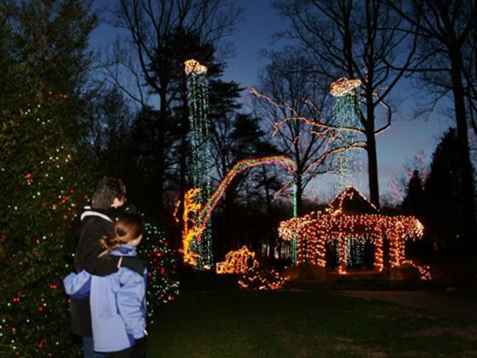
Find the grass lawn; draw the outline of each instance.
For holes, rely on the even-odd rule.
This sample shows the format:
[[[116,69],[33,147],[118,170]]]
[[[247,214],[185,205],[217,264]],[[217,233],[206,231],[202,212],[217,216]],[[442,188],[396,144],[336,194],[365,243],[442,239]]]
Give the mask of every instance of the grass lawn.
[[[336,295],[319,289],[303,291],[265,292],[247,292],[224,288],[206,291],[190,290],[183,292],[176,302],[166,306],[160,314],[159,325],[151,329],[149,357],[187,358],[277,357],[462,357],[477,357],[477,322],[467,323],[436,318],[408,308],[375,301],[368,301]]]

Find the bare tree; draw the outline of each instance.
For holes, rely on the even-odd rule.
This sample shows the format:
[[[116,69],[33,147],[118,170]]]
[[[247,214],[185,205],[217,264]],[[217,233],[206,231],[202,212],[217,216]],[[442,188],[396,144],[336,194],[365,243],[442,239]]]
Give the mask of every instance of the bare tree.
[[[470,74],[465,78],[466,68],[464,58],[465,48],[476,38],[472,35],[475,31],[475,19],[477,15],[477,0],[417,0],[395,1],[387,0],[388,5],[405,21],[413,27],[412,33],[418,36],[419,44],[418,63],[412,68],[412,72],[421,74],[420,79],[442,94],[452,93],[453,97],[457,136],[460,143],[460,154],[463,159],[462,179],[464,202],[464,213],[466,217],[467,229],[466,236],[472,237],[476,229],[473,174],[470,158],[467,114],[473,114],[471,110],[467,111],[466,106],[466,80],[471,80]]]
[[[327,172],[331,169],[324,164],[328,156],[343,149],[331,146],[336,133],[336,128],[322,119],[320,110],[327,95],[328,86],[321,81],[318,75],[309,74],[310,63],[307,58],[294,51],[285,51],[270,53],[271,62],[266,68],[262,76],[260,92],[254,91],[255,96],[261,100],[257,101],[257,109],[270,123],[269,130],[275,137],[273,142],[281,152],[289,156],[295,163],[294,183],[296,192],[297,215],[301,213],[304,190],[311,180],[319,174]],[[363,143],[355,143],[355,147],[363,146]]]
[[[473,130],[475,135],[477,135],[477,26],[474,21],[468,40],[465,43],[463,49],[463,64],[465,84],[466,96],[468,106],[467,108],[471,127]]]
[[[285,35],[299,45],[308,56],[312,64],[311,71],[321,74],[329,83],[343,76],[361,80],[361,102],[356,106],[363,131],[366,137],[366,148],[368,159],[369,189],[371,202],[379,208],[379,190],[377,152],[375,136],[386,129],[391,125],[392,115],[391,107],[386,103],[391,92],[402,77],[405,69],[411,63],[415,49],[414,43],[409,34],[397,31],[403,21],[391,11],[381,0],[312,0],[305,2],[298,0],[277,0],[275,4],[280,13],[290,21],[291,26]],[[391,64],[399,64],[400,69],[394,69]],[[385,106],[384,112],[377,110],[381,106]],[[382,112],[384,118],[378,118]],[[411,47],[406,47],[409,42]]]

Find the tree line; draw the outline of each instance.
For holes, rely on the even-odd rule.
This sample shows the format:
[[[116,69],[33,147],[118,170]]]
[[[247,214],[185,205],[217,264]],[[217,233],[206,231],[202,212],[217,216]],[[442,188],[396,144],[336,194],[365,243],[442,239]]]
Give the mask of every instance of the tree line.
[[[118,0],[97,14],[93,3],[70,0],[42,1],[2,1],[0,41],[3,125],[1,131],[2,159],[5,187],[18,194],[20,187],[7,179],[13,177],[24,186],[26,174],[41,170],[39,164],[47,154],[37,148],[68,148],[75,162],[72,180],[87,182],[103,174],[122,177],[127,183],[132,201],[144,211],[169,222],[177,202],[181,202],[191,182],[190,163],[191,154],[186,81],[183,62],[193,57],[208,68],[210,128],[214,166],[210,172],[217,184],[237,161],[258,155],[283,154],[295,160],[297,169],[291,179],[269,167],[261,167],[239,176],[228,189],[221,207],[225,223],[231,224],[239,207],[252,207],[271,216],[276,209],[282,216],[291,213],[275,200],[286,186],[296,185],[298,214],[306,211],[306,190],[313,178],[333,170],[329,148],[330,104],[329,83],[344,76],[362,81],[355,105],[362,142],[359,147],[367,155],[370,201],[379,208],[380,202],[376,137],[391,126],[397,109],[392,97],[403,78],[412,77],[420,91],[436,101],[444,96],[452,101],[458,146],[452,149],[459,155],[465,237],[471,237],[475,230],[475,198],[471,143],[477,133],[475,75],[475,1],[388,0],[274,1],[274,9],[285,19],[286,29],[280,36],[282,46],[266,51],[268,63],[263,69],[257,91],[269,100],[254,96],[254,112],[245,112],[242,107],[243,89],[239,83],[223,80],[229,37],[240,23],[242,10],[227,0],[170,1]],[[122,36],[109,53],[100,57],[92,51],[88,40],[100,23],[98,16]],[[22,120],[31,107],[40,112],[40,122]],[[17,157],[29,151],[29,161],[18,162]],[[38,122],[46,133],[39,138]],[[4,208],[14,202],[6,196]]]
[[[269,93],[278,102],[292,104],[294,116],[309,118],[317,122],[327,115],[326,103],[329,99],[326,86],[335,79],[344,76],[361,81],[356,108],[360,124],[355,128],[362,133],[364,143],[363,147],[367,156],[370,200],[376,207],[380,206],[376,136],[391,126],[398,108],[393,102],[393,97],[403,79],[414,81],[416,94],[428,97],[432,109],[445,97],[451,104],[451,116],[455,124],[455,145],[445,148],[450,151],[449,155],[460,159],[455,163],[459,167],[452,173],[459,178],[459,190],[455,191],[452,186],[440,186],[443,198],[451,191],[457,198],[461,217],[459,235],[471,241],[475,237],[476,225],[475,192],[474,188],[475,174],[472,164],[474,150],[471,144],[477,133],[475,129],[475,41],[476,25],[473,19],[477,10],[476,1],[392,0],[336,0],[287,1],[275,0],[274,4],[276,9],[286,21],[287,27],[280,35],[287,45],[281,50],[269,51],[270,65],[266,68],[264,82]],[[297,158],[305,159],[304,152],[294,143],[304,140],[300,135],[295,135],[296,140],[290,141],[289,153],[298,152]],[[303,94],[297,91],[292,81],[312,84]],[[441,219],[435,210],[428,223],[433,225]],[[310,101],[316,105],[310,114]],[[297,162],[298,168],[305,167],[304,163]],[[438,192],[433,192],[433,196],[439,197]]]

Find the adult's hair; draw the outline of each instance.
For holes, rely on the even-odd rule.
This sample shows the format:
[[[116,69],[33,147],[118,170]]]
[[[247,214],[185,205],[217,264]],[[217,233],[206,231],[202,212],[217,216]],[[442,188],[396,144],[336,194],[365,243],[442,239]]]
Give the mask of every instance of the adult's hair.
[[[103,177],[98,184],[92,198],[92,207],[96,209],[107,209],[111,207],[115,198],[122,200],[126,199],[126,188],[122,180],[118,178],[107,177]]]
[[[114,222],[113,227],[113,231],[111,235],[107,236],[100,240],[101,244],[105,250],[101,255],[103,255],[120,246],[121,245],[126,244],[136,239],[143,234],[144,228],[144,220],[142,216],[138,214],[128,214],[120,217]]]

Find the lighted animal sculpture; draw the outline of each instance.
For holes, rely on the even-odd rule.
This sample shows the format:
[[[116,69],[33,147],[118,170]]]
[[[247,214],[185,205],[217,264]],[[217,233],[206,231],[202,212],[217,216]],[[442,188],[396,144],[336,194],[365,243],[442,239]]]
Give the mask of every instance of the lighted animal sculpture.
[[[243,160],[236,163],[221,182],[215,191],[205,204],[197,202],[198,195],[201,189],[194,188],[190,189],[185,195],[183,216],[183,230],[182,234],[183,242],[183,258],[184,262],[193,266],[197,266],[198,254],[192,249],[193,240],[200,241],[202,234],[206,228],[212,212],[218,204],[223,195],[235,176],[251,168],[262,165],[268,165],[272,164],[282,166],[289,172],[293,173],[296,169],[295,162],[286,156],[279,155],[277,156],[269,156],[260,158],[248,159]]]

